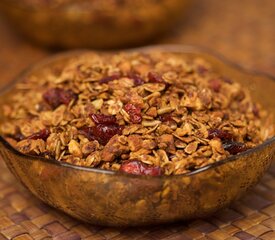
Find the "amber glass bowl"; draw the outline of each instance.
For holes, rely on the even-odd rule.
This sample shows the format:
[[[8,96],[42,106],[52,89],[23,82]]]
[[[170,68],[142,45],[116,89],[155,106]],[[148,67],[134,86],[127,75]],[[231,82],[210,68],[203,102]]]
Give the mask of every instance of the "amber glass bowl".
[[[128,226],[157,224],[206,216],[226,206],[241,195],[249,188],[257,183],[274,158],[275,152],[275,136],[262,144],[250,150],[196,170],[187,174],[155,177],[149,176],[139,176],[104,170],[76,166],[52,160],[47,160],[43,158],[23,155],[11,147],[4,139],[0,137],[0,154],[12,172],[33,194],[46,203],[76,218],[95,224],[114,226]],[[183,46],[158,46],[133,50],[143,52],[154,51],[171,52],[181,55],[186,58],[201,57],[210,62],[215,70],[239,82],[250,90],[253,98],[261,103],[265,108],[274,113],[275,109],[275,80],[266,75],[247,72],[223,59],[199,48]],[[72,58],[83,52],[76,51],[54,56],[24,72],[16,81],[23,79],[31,75],[42,76],[48,68],[61,67]],[[14,94],[13,84],[0,96],[0,105],[9,101],[10,96]],[[4,116],[0,116],[2,122]]]
[[[0,0],[0,10],[13,25],[13,28],[17,30],[28,38],[43,46],[50,47],[73,48],[77,47],[82,48],[86,47],[97,48],[122,48],[144,44],[148,41],[153,39],[173,27],[177,21],[183,17],[188,9],[190,0],[96,0],[64,0],[60,1],[54,0],[47,1],[31,0]],[[62,2],[57,4],[54,2]]]

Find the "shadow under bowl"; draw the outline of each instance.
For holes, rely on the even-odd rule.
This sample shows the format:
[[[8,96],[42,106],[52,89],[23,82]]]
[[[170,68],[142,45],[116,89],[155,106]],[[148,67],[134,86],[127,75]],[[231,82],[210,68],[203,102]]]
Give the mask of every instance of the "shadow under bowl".
[[[164,223],[201,217],[208,215],[226,206],[239,197],[249,188],[258,182],[274,158],[275,152],[275,137],[252,149],[238,155],[232,156],[224,160],[211,164],[187,174],[155,177],[130,175],[117,172],[76,166],[52,160],[47,160],[37,157],[23,155],[11,147],[4,139],[0,137],[0,154],[13,174],[36,196],[44,202],[76,218],[93,224],[109,226],[132,226]],[[274,113],[275,100],[274,96],[275,88],[275,80],[267,75],[248,72],[225,60],[221,57],[199,48],[187,46],[157,46],[130,50],[131,51],[148,52],[152,51],[171,52],[178,54],[185,58],[201,57],[210,62],[215,70],[240,83],[250,90],[253,98],[262,104],[265,108]],[[84,51],[74,51],[52,57],[30,69],[16,79],[16,83],[30,75],[42,76],[46,69],[56,66],[62,67],[73,57]],[[12,88],[13,82],[9,90],[2,94],[0,98],[0,105],[6,103],[14,92]],[[1,122],[4,116],[0,115]]]

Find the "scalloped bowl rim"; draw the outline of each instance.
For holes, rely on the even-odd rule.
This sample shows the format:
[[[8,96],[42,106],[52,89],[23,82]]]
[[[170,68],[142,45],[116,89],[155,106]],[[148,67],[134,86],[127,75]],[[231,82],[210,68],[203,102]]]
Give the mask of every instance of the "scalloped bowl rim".
[[[76,54],[86,53],[90,52],[103,53],[134,52],[138,51],[147,52],[154,50],[159,50],[163,52],[188,53],[192,54],[193,53],[198,54],[202,53],[207,54],[217,59],[223,63],[229,65],[233,68],[246,74],[268,78],[272,81],[275,81],[275,77],[269,74],[262,72],[249,69],[239,65],[229,60],[222,55],[214,51],[201,46],[169,44],[167,45],[163,45],[151,45],[143,47],[133,48],[121,50],[108,51],[84,49],[78,50],[73,50],[59,53],[49,56],[24,70],[13,80],[7,85],[0,89],[0,97],[10,89],[23,78],[38,69],[57,60],[65,59]],[[0,134],[0,142],[14,154],[28,159],[29,160],[42,161],[62,167],[71,168],[77,170],[85,171],[100,174],[107,174],[135,178],[141,178],[150,179],[186,177],[198,174],[225,164],[239,159],[240,157],[248,155],[258,151],[275,142],[275,135],[261,144],[253,148],[241,153],[207,165],[190,172],[181,174],[173,175],[149,176],[129,174],[118,171],[108,170],[75,165],[63,162],[53,159],[47,159],[43,157],[24,154],[13,148]]]

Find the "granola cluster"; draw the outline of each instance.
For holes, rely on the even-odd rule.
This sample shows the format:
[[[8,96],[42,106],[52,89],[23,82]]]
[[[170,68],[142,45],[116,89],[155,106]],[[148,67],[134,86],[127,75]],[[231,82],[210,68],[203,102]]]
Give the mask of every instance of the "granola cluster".
[[[17,91],[8,105],[4,106],[5,121],[1,125],[1,131],[12,146],[25,154],[38,155],[77,165],[105,169],[117,170],[129,173],[143,175],[169,175],[186,173],[254,147],[273,135],[272,131],[265,126],[264,121],[268,116],[259,104],[253,102],[247,90],[232,80],[214,71],[210,65],[202,59],[185,58],[181,54],[153,52],[151,53],[131,53],[109,54],[84,53],[71,59],[62,67],[51,67],[39,75],[31,75],[16,85]]]

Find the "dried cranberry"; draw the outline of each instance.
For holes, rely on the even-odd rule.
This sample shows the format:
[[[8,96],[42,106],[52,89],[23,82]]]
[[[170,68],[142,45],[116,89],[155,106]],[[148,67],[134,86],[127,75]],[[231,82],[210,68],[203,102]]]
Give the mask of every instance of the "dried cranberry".
[[[145,175],[156,176],[160,176],[161,174],[161,168],[156,166],[150,166],[145,164],[140,161],[136,160],[132,160],[134,161],[127,161],[123,162],[120,168],[120,171],[131,174],[138,175]]]
[[[142,121],[141,110],[141,109],[133,104],[129,103],[124,106],[125,111],[129,114],[131,122],[134,123],[140,123]]]
[[[143,172],[145,176],[146,175],[155,176],[160,176],[162,172],[160,167],[154,166],[155,167],[151,166],[153,167],[146,167]]]
[[[117,134],[120,135],[122,134],[123,127],[118,125],[119,124],[99,124],[94,127],[93,128],[93,135],[98,142],[103,145],[106,145],[111,138],[115,135]]]
[[[107,83],[111,81],[113,81],[118,79],[122,76],[121,75],[120,73],[116,73],[110,76],[103,77],[99,82],[100,84]]]
[[[215,92],[219,92],[221,88],[221,81],[218,79],[212,79],[210,80],[209,81],[209,85],[211,89]]]
[[[208,69],[202,65],[198,65],[197,70],[197,72],[201,75],[203,75],[208,72]]]
[[[18,142],[24,140],[25,138],[25,137],[21,132],[19,128],[17,130],[16,128],[16,133],[13,135],[10,134],[6,136],[12,138]]]
[[[218,129],[210,129],[208,132],[208,138],[211,139],[216,138],[220,138],[222,140],[233,140],[234,138],[234,137],[231,133]]]
[[[252,111],[255,117],[259,118],[259,110],[256,104],[253,104],[252,109]]]
[[[95,140],[95,138],[93,134],[93,127],[83,127],[79,129],[79,134],[81,134],[85,136],[85,137],[89,139],[89,141],[91,141]]]
[[[111,124],[116,123],[116,117],[111,115],[97,114],[91,114],[90,116],[96,124]]]
[[[38,139],[44,139],[42,140],[46,141],[50,134],[50,133],[49,129],[44,129],[27,137],[27,139],[37,140]]]
[[[20,133],[17,133],[11,137],[17,141],[21,141],[26,137],[24,135]]]
[[[79,129],[79,133],[83,135],[89,139],[90,141],[95,140],[97,140],[100,144],[105,145],[106,145],[111,138],[115,135],[117,134],[120,135],[122,134],[123,127],[118,125],[119,124],[99,124],[94,127],[81,127],[83,128]]]
[[[93,140],[97,140],[100,144],[105,145],[106,145],[111,138],[115,135],[117,134],[121,135],[122,133],[123,127],[118,125],[116,122],[116,120],[115,116],[100,114],[91,114],[90,116],[96,124],[96,126],[92,127],[84,127],[80,129],[79,128],[79,133],[82,134],[87,137],[90,141]]]
[[[154,83],[164,83],[164,81],[162,77],[162,76],[155,72],[148,72],[148,76],[149,82]]]
[[[159,120],[163,122],[168,122],[175,121],[172,119],[172,115],[168,113],[164,114],[159,116]]]
[[[68,105],[73,99],[75,100],[77,99],[77,95],[71,90],[62,90],[60,93],[60,99],[62,104]]]
[[[223,142],[223,148],[231,154],[234,155],[244,151],[248,150],[247,146],[244,143],[232,141],[227,141]]]
[[[225,82],[229,84],[232,84],[234,82],[229,78],[225,77],[221,77],[221,79]]]
[[[137,175],[141,175],[142,173],[142,169],[141,171],[142,166],[140,162],[138,161],[126,161],[121,164],[120,171],[122,171],[128,173]]]
[[[43,94],[43,98],[51,107],[55,109],[56,108],[62,104],[68,105],[73,99],[77,99],[77,98],[76,94],[72,91],[70,90],[66,90],[59,88],[51,88]]]
[[[134,85],[136,86],[140,86],[140,85],[144,84],[144,81],[141,76],[135,73],[130,73],[129,72],[128,77],[134,81]]]

